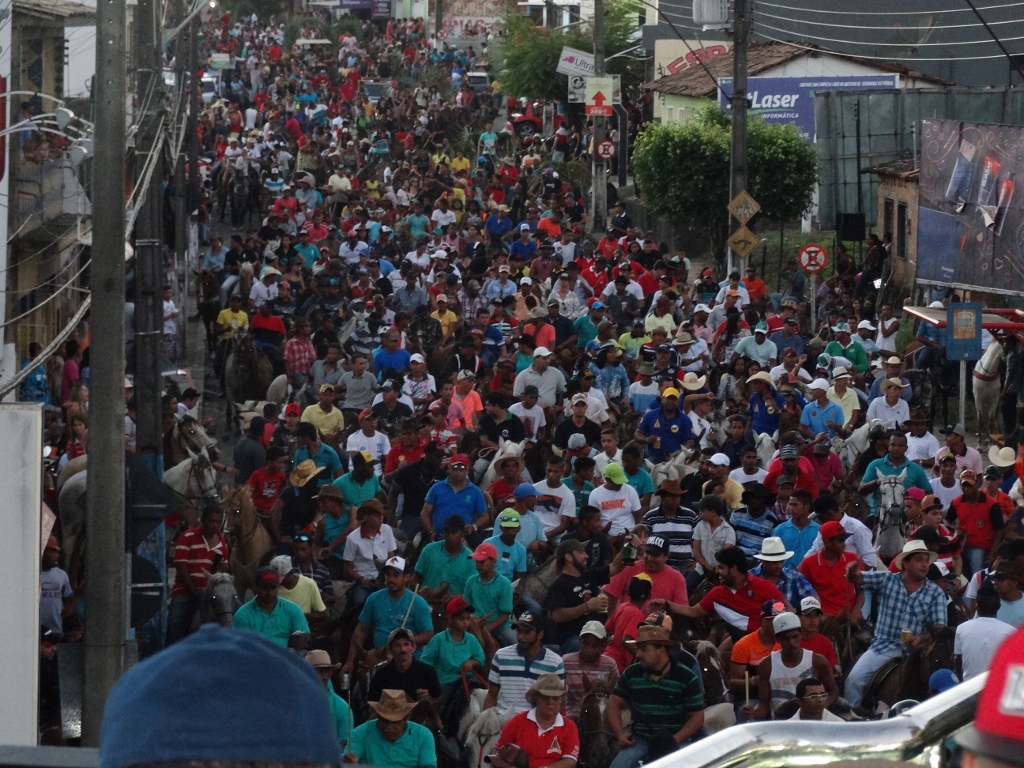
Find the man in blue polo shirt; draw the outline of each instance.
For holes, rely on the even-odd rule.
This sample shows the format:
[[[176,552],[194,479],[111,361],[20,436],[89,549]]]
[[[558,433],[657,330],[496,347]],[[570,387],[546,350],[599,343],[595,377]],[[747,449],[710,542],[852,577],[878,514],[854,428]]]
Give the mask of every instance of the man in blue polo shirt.
[[[636,440],[646,443],[646,457],[654,463],[666,461],[682,447],[692,448],[696,438],[690,418],[678,408],[680,394],[678,389],[669,386],[661,394],[660,407],[654,407],[646,412],[639,424],[635,434]]]
[[[747,383],[750,392],[748,413],[749,419],[748,431],[752,431],[757,434],[766,433],[770,435],[778,431],[780,418],[785,403],[784,399],[775,389],[770,376],[766,371],[760,371],[749,377]]]
[[[845,432],[843,426],[845,421],[842,409],[839,405],[829,400],[827,395],[830,384],[825,378],[817,378],[808,386],[810,401],[802,410],[800,422],[800,432],[809,440],[813,440],[819,435],[823,433],[827,435],[829,439],[836,437],[841,430]]]
[[[901,432],[892,432],[889,437],[889,447],[886,456],[872,461],[865,470],[858,492],[869,500],[872,517],[877,513],[880,502],[879,488],[883,477],[897,476],[904,472],[902,483],[905,490],[915,486],[930,494],[931,483],[925,471],[921,466],[906,459],[907,441],[906,435]]]
[[[278,598],[279,579],[275,571],[268,567],[260,568],[256,575],[256,597],[238,609],[234,617],[234,628],[256,632],[276,644],[287,647],[291,636],[295,632],[309,633],[309,627],[301,608],[293,602]]]
[[[450,459],[448,479],[434,484],[427,493],[421,514],[421,519],[427,534],[433,536],[437,530],[441,530],[450,516],[457,515],[464,520],[466,536],[474,534],[478,528],[486,526],[488,522],[487,506],[482,491],[468,479],[469,458],[464,454],[456,454]]]
[[[537,251],[537,243],[532,239],[530,225],[525,222],[519,225],[520,238],[512,243],[509,250],[510,256],[520,256],[527,262],[532,261]]]
[[[500,204],[497,209],[497,215],[493,214],[489,215],[484,224],[484,228],[490,236],[490,243],[491,247],[500,247],[503,237],[512,230],[513,224],[507,215],[509,210],[508,205]]]

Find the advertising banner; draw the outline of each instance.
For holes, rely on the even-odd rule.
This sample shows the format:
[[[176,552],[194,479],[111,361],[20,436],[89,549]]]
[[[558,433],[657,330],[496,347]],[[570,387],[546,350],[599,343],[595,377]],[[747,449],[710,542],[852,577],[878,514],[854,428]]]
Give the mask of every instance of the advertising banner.
[[[756,115],[770,123],[793,123],[807,140],[813,141],[815,134],[814,94],[819,91],[896,89],[899,85],[899,74],[881,74],[868,76],[821,78],[783,77],[752,77],[748,79],[747,91],[750,104],[748,114]],[[729,103],[732,93],[732,78],[720,78],[719,105],[728,112],[731,108]]]
[[[919,212],[916,280],[928,284],[954,285],[958,288],[1024,295],[1024,219],[1020,195],[1016,195],[1016,186],[1024,169],[1024,131],[1023,127],[926,119],[922,121],[919,193]]]
[[[732,43],[727,41],[719,42],[703,42],[699,40],[660,39],[655,41],[655,48],[654,57],[656,78],[680,72],[714,60],[728,53],[732,48]]]

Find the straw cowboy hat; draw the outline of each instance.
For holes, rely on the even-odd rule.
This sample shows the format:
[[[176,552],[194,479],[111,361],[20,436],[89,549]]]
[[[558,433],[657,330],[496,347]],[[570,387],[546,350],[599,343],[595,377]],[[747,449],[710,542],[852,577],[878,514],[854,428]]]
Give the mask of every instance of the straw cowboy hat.
[[[566,688],[558,676],[555,674],[546,673],[539,676],[535,682],[528,690],[525,695],[526,700],[531,706],[535,706],[540,695],[549,696],[563,696],[566,692]]]
[[[906,543],[902,551],[895,557],[894,562],[895,566],[898,570],[902,571],[904,559],[919,553],[924,553],[929,555],[929,566],[937,560],[937,553],[928,550],[925,542],[921,540],[913,540]]]
[[[328,652],[324,650],[311,650],[306,654],[305,659],[308,662],[316,669],[327,669],[336,670],[341,667],[341,663],[332,663]]]
[[[781,538],[772,536],[765,538],[762,543],[761,552],[754,555],[754,558],[762,561],[773,562],[784,561],[792,558],[795,552],[787,550]]]
[[[369,702],[369,706],[374,710],[381,719],[396,722],[406,719],[416,705],[409,702],[404,691],[393,689],[382,689],[380,702]]]
[[[994,465],[1001,468],[1012,466],[1016,463],[1017,456],[1012,447],[1006,446],[1000,448],[994,445],[989,448],[988,455],[989,461]]]
[[[309,481],[324,469],[324,467],[319,467],[311,460],[305,460],[297,465],[292,471],[289,476],[289,482],[296,487],[304,487]]]
[[[773,382],[769,373],[764,371],[760,371],[747,378],[747,384],[756,381],[760,381],[766,384],[770,387],[773,386]]]

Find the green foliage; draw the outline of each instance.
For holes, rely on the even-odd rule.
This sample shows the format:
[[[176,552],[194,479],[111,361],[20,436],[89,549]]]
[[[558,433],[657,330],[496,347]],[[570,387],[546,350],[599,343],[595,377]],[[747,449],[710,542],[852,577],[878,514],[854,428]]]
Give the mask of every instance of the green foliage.
[[[634,177],[637,189],[649,210],[687,228],[706,230],[716,246],[723,245],[728,226],[730,135],[730,120],[717,106],[710,105],[698,111],[694,120],[685,124],[652,124],[639,136],[633,156]],[[799,218],[810,208],[817,177],[817,155],[814,147],[803,140],[793,126],[767,123],[751,116],[748,127],[749,192],[761,206],[758,221],[777,223]]]
[[[568,78],[555,71],[562,48],[566,46],[589,52],[593,52],[593,32],[591,24],[580,24],[564,30],[551,30],[536,26],[532,20],[514,8],[508,11],[503,22],[504,34],[493,43],[490,50],[491,70],[503,93],[519,97],[566,101]],[[635,46],[639,12],[643,6],[636,0],[611,0],[606,4],[605,23],[605,53],[606,57]],[[643,64],[627,57],[618,57],[608,62],[607,73],[623,75],[623,88],[628,89],[638,84],[643,78]]]

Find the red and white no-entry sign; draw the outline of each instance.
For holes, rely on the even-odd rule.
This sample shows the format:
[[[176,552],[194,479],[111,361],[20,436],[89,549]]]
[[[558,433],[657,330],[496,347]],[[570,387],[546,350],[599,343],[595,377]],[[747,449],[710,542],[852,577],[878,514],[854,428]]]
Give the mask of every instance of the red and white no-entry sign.
[[[597,156],[604,160],[611,159],[615,154],[616,149],[614,142],[606,139],[600,142],[597,147],[596,152]]]
[[[801,249],[798,255],[798,261],[802,269],[810,274],[818,274],[823,272],[828,262],[828,254],[826,249],[817,244],[808,244]]]

